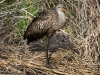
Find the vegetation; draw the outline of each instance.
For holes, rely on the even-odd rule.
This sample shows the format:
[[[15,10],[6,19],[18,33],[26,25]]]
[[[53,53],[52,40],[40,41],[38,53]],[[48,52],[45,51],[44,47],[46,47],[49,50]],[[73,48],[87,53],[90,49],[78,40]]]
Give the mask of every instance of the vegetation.
[[[0,74],[8,74],[37,75],[99,75],[100,73],[100,1],[98,0],[1,0],[0,3]],[[50,43],[51,45],[49,49],[51,54],[51,60],[50,58],[51,64],[51,69],[49,68],[45,68],[45,39],[42,39],[36,42],[31,43],[30,45],[26,45],[26,41],[23,40],[23,34],[26,28],[30,23],[34,17],[38,16],[39,13],[45,9],[52,8],[56,3],[60,3],[64,5],[64,6],[68,11],[69,12],[64,14],[66,14],[67,21],[66,26],[63,30],[58,31],[52,38]]]

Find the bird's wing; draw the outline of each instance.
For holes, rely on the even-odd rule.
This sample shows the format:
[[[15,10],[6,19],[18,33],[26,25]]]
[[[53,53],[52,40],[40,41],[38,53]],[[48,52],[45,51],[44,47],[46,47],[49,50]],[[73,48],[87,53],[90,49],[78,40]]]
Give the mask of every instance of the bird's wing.
[[[51,23],[50,22],[53,18],[53,17],[51,13],[51,9],[50,11],[43,11],[38,17],[34,18],[30,25],[28,26],[24,34],[24,39],[28,39],[30,37],[34,39],[34,37],[38,39],[38,36],[39,38],[43,37],[44,34],[45,36],[46,31],[51,27]],[[57,12],[53,13],[56,14],[56,13]],[[39,37],[40,35],[41,37]],[[52,11],[53,11],[53,10],[52,9]]]

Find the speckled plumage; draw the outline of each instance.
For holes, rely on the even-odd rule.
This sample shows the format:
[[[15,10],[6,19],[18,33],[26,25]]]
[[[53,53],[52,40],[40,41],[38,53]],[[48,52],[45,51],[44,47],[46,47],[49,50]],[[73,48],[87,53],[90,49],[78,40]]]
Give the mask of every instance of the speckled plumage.
[[[24,39],[27,39],[27,44],[28,44],[33,41],[36,40],[37,40],[43,37],[44,36],[51,37],[51,34],[52,36],[55,32],[56,31],[64,27],[66,21],[64,17],[64,22],[60,22],[61,20],[60,12],[61,13],[63,13],[63,11],[59,12],[56,8],[56,10],[54,9],[51,9],[43,11],[41,14],[40,13],[38,17],[34,18],[32,22],[30,24],[26,30],[24,35]],[[62,16],[65,17],[65,15]],[[60,21],[59,19],[60,17]]]
[[[47,58],[46,62],[46,66],[47,68],[49,64],[48,49],[49,39],[53,36],[56,31],[64,27],[65,23],[66,23],[66,19],[65,14],[64,14],[62,9],[63,7],[63,5],[59,4],[54,8],[56,9],[51,9],[43,11],[40,15],[39,13],[39,16],[33,19],[29,26],[27,28],[24,34],[24,39],[27,39],[27,44],[28,44],[33,41],[37,40],[45,36],[48,38],[47,44],[46,55],[46,60]]]

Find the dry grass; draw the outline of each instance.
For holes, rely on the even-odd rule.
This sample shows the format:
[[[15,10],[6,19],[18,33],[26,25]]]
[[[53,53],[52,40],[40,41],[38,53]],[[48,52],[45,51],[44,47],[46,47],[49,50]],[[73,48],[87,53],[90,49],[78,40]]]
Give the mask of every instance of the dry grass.
[[[0,12],[0,74],[7,74],[34,75],[99,75],[100,73],[100,4],[99,0],[53,0],[42,0],[45,2],[43,2],[40,0],[34,0],[34,2],[38,2],[42,3],[42,6],[39,6],[39,10],[43,8],[43,6],[46,10],[50,3],[54,5],[56,2],[64,4],[65,7],[68,11],[68,13],[66,14],[68,22],[67,21],[67,25],[65,28],[65,31],[59,31],[53,36],[50,42],[50,47],[49,47],[51,58],[50,60],[51,64],[51,68],[46,68],[45,65],[45,59],[46,61],[45,52],[45,39],[42,39],[38,41],[34,42],[29,45],[26,45],[26,41],[24,41],[22,36],[18,29],[17,28],[18,33],[16,33],[15,28],[16,30],[16,25],[18,25],[18,20],[19,18],[27,20],[27,25],[28,25],[30,21],[28,20],[30,19],[29,14],[30,16],[34,16],[34,15],[28,12],[27,9],[35,6],[34,5],[33,3],[31,6],[31,0],[29,1],[30,5],[28,8],[24,8],[22,11],[20,7],[23,2],[22,0],[17,3],[13,4],[9,6],[5,6],[1,4],[4,0],[2,0],[0,3],[3,8],[2,7],[2,12]],[[16,13],[20,12],[23,13],[23,10],[26,14],[26,16],[21,16],[21,14],[16,16]],[[15,5],[15,9],[12,9],[12,6]],[[67,31],[68,31],[68,33],[64,32]],[[20,36],[20,37],[18,36],[19,34]],[[19,4],[19,8],[18,6]]]

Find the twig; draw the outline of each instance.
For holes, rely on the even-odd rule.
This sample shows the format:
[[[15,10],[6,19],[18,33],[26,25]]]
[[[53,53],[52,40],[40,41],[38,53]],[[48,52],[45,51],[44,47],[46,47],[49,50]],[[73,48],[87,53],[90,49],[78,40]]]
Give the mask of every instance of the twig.
[[[48,6],[49,9],[50,7],[50,6],[48,2],[48,0],[46,0],[46,2]]]
[[[13,16],[16,18],[22,18],[32,20],[34,18],[27,16]]]
[[[22,3],[26,1],[27,0],[22,1],[17,3],[15,3],[13,4],[5,7],[3,8],[0,9],[4,9],[11,8],[13,6],[17,5],[21,5]]]
[[[88,2],[90,6],[90,8],[92,12],[94,17],[95,17],[95,14],[93,6],[90,0],[88,0]]]
[[[23,8],[20,10],[24,11],[30,15],[36,17],[34,15],[30,13],[26,10]]]
[[[4,0],[0,2],[1,3],[5,2],[5,0]]]
[[[24,62],[18,59],[11,57],[1,54],[0,56],[7,59],[7,60],[17,62],[15,63],[20,63],[24,65],[29,67],[34,68],[41,70],[45,72],[47,72],[47,71],[53,74],[54,75],[59,75],[57,74],[62,75],[72,75],[64,72],[61,72],[55,69],[50,69],[37,64],[31,64],[27,62]],[[8,63],[7,63],[5,64],[10,64]],[[13,69],[14,71],[16,70],[14,69]]]
[[[69,2],[71,1],[67,0],[68,3],[72,5],[70,6],[72,6],[78,11],[79,10],[77,6]]]
[[[61,32],[67,35],[68,35],[67,31],[66,33],[65,30],[60,29]]]
[[[52,0],[50,0],[53,5],[54,7],[55,5]]]

